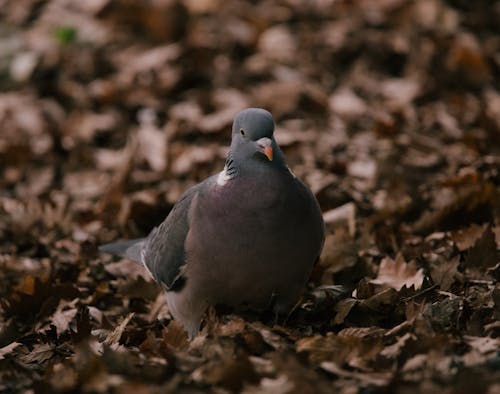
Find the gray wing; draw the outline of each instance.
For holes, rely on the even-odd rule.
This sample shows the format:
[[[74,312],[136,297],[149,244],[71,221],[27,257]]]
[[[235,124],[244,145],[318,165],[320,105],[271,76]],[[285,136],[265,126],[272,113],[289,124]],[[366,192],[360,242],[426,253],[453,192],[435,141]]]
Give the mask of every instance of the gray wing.
[[[141,261],[148,268],[152,275],[158,282],[163,284],[169,290],[175,290],[176,286],[182,285],[181,275],[182,273],[181,267],[185,264],[185,242],[189,229],[189,213],[193,200],[201,188],[207,186],[207,180],[188,189],[181,198],[175,205],[165,220],[157,227],[152,230],[145,242],[141,252]]]
[[[108,253],[129,259],[141,264],[141,252],[146,242],[146,238],[140,238],[131,240],[119,241],[102,245],[98,248],[102,252]]]

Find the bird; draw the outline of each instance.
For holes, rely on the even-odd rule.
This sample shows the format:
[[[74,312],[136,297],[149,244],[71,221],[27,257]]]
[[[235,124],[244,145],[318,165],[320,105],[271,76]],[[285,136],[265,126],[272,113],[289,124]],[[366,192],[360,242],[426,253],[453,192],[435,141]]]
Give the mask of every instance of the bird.
[[[275,123],[271,113],[262,108],[248,108],[238,113],[233,122],[231,144],[223,170],[188,189],[174,205],[164,221],[144,238],[114,242],[100,246],[101,251],[133,260],[143,265],[151,275],[165,290],[168,309],[174,319],[180,322],[191,340],[197,336],[206,311],[210,306],[225,305],[237,310],[272,311],[277,316],[285,316],[296,304],[321,253],[325,237],[325,226],[320,207],[313,193],[287,166],[284,155],[274,137]]]

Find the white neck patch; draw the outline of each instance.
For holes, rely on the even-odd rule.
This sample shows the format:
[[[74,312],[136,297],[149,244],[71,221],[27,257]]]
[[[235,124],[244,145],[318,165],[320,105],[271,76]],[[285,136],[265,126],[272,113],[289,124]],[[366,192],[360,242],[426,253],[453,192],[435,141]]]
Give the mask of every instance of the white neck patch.
[[[227,168],[225,166],[224,168],[219,174],[216,182],[218,186],[224,186],[231,178],[231,174],[230,176],[227,172]]]

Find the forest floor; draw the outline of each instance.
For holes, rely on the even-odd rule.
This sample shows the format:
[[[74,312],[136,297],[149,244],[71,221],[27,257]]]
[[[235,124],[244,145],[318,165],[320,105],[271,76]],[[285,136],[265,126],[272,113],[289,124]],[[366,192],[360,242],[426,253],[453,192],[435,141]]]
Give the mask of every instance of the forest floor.
[[[500,50],[500,1],[410,0],[282,0],[278,1],[166,0],[136,2],[131,0],[0,0],[0,393],[199,393],[203,392],[286,393],[500,393]],[[179,325],[171,319],[159,288],[139,265],[98,253],[98,245],[118,239],[143,236],[162,220],[185,189],[222,169],[235,113],[248,106],[267,108],[276,118],[278,140],[294,173],[311,187],[325,213],[328,231],[323,255],[299,304],[284,324],[275,326],[267,316],[240,316],[211,311],[199,336],[190,343]]]

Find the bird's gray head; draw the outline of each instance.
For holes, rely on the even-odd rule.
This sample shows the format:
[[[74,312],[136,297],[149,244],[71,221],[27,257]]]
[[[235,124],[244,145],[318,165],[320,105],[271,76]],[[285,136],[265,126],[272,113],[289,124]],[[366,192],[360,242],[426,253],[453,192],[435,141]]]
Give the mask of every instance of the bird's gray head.
[[[268,111],[258,108],[249,108],[239,112],[234,121],[232,131],[231,156],[238,164],[259,162],[264,164],[273,165],[283,165],[284,161],[283,156],[274,138],[274,121],[272,116]]]

